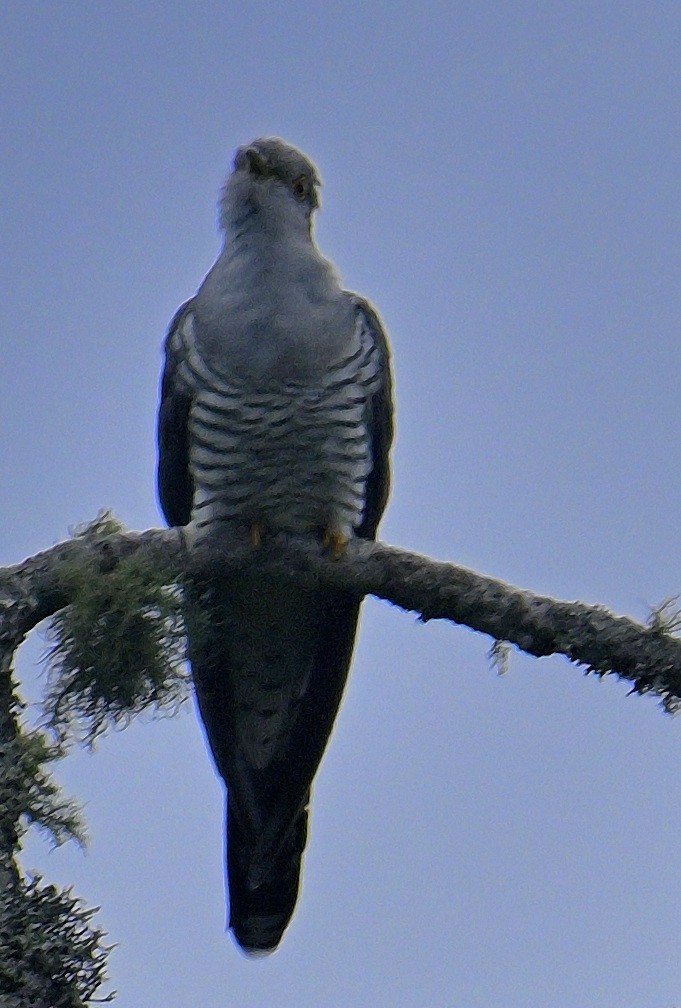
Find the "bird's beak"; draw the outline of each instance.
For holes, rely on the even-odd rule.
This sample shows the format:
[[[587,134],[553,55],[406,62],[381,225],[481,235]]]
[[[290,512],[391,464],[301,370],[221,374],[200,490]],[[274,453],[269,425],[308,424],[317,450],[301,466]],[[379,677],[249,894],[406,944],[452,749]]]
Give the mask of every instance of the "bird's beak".
[[[267,161],[255,147],[248,147],[240,148],[235,159],[235,168],[238,170],[245,170],[258,177],[265,177],[271,174],[271,169]]]

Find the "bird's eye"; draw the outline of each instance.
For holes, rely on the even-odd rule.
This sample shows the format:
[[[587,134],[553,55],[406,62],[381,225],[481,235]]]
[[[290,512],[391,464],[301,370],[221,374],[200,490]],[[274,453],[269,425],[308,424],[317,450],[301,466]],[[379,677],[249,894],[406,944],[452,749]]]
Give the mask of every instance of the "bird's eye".
[[[309,193],[309,184],[308,179],[304,176],[299,176],[293,183],[293,191],[296,198],[302,201],[308,197]]]

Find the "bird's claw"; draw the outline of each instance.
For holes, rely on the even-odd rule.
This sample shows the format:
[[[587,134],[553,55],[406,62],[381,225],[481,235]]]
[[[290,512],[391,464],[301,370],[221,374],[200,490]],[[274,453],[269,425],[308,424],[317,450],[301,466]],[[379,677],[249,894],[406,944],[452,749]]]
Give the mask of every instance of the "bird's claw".
[[[258,548],[262,543],[264,532],[264,525],[259,522],[252,522],[250,526],[250,541],[253,548]]]
[[[339,532],[335,532],[330,530],[326,530],[323,535],[322,542],[324,547],[330,549],[333,560],[338,560],[344,555],[349,541],[349,537]]]

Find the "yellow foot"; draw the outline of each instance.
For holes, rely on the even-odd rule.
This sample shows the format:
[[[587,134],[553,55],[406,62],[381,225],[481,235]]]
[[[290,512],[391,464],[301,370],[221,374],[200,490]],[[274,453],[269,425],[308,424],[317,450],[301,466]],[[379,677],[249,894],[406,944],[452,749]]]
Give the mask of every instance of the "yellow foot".
[[[344,554],[349,541],[349,537],[341,533],[328,530],[324,532],[322,540],[324,548],[330,548],[333,560],[339,560]]]
[[[253,522],[250,526],[250,540],[251,544],[255,549],[261,545],[264,533],[264,525],[259,522]]]

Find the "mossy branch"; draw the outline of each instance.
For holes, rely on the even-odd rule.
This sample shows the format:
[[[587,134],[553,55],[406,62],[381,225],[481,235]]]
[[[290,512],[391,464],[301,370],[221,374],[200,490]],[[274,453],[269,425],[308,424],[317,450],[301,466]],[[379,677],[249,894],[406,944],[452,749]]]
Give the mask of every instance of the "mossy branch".
[[[139,551],[130,554],[111,564],[93,565],[89,553],[74,557],[62,566],[61,581],[69,603],[52,617],[48,631],[48,687],[44,703],[47,725],[63,741],[75,728],[90,743],[109,726],[124,726],[133,716],[146,710],[174,712],[187,694],[188,678],[185,663],[185,637],[180,588],[165,582],[164,570]],[[93,525],[78,530],[77,539],[104,542],[122,532],[121,528],[111,531],[112,519],[104,515]]]
[[[60,891],[54,886],[43,886],[40,877],[24,881],[20,898],[5,892],[0,895],[0,1004],[6,1008],[81,1008],[93,1002],[94,996],[106,978],[106,963],[110,948],[103,944],[103,932],[91,926],[91,919],[99,908],[89,909],[68,890]],[[97,1003],[113,1000],[116,992],[112,992]]]
[[[103,933],[90,924],[95,911],[88,908],[68,891],[59,891],[55,886],[43,886],[40,879],[27,877],[20,871],[16,858],[23,833],[28,826],[36,825],[46,831],[56,845],[72,838],[84,844],[84,830],[76,803],[64,799],[45,765],[64,754],[61,746],[51,743],[44,732],[23,730],[18,717],[19,705],[12,691],[4,691],[0,718],[0,1004],[5,1008],[85,1008],[106,978],[106,967],[109,949],[102,943]],[[113,992],[103,1000],[112,1000]]]
[[[610,612],[603,606],[561,601],[520,589],[471,570],[380,543],[351,541],[341,559],[330,558],[318,543],[277,534],[255,550],[244,537],[231,534],[194,548],[180,529],[154,529],[139,533],[125,532],[106,515],[80,530],[76,537],[0,573],[0,647],[14,647],[37,622],[58,612],[52,631],[52,673],[48,701],[49,722],[60,729],[75,719],[86,723],[91,738],[109,723],[123,723],[142,710],[174,709],[186,690],[180,593],[176,586],[190,574],[227,579],[249,569],[311,585],[325,585],[360,595],[372,594],[420,615],[422,620],[445,619],[509,643],[534,656],[562,654],[583,671],[604,675],[612,674],[629,681],[634,692],[655,694],[670,713],[681,705],[681,642],[675,634],[676,622],[669,601],[655,611],[648,626]]]

